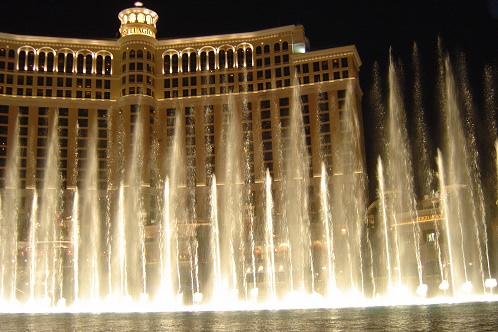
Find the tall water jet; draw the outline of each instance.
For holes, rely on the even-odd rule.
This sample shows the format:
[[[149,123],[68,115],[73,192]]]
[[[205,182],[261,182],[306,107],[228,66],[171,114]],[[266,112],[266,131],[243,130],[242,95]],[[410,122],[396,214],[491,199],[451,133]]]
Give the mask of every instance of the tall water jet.
[[[19,151],[19,141],[15,138],[8,149],[8,161],[6,165],[5,188],[0,195],[0,208],[2,212],[0,215],[0,237],[2,243],[0,245],[0,258],[2,263],[0,270],[0,304],[15,302],[17,294],[17,276],[18,254],[18,233],[20,186],[18,173],[20,164]],[[19,120],[17,116],[13,129],[13,137],[19,138]],[[23,256],[27,255],[26,248],[22,248]]]
[[[268,169],[267,168],[265,179],[265,222],[264,220],[265,228],[265,265],[264,269],[265,273],[266,287],[268,287],[268,292],[267,297],[271,300],[276,300],[276,286],[275,263],[274,227],[273,212],[272,180]],[[258,270],[263,269],[262,265]]]
[[[295,84],[290,102],[290,122],[287,134],[282,136],[283,146],[283,156],[284,176],[282,185],[283,205],[282,217],[287,226],[287,232],[291,261],[291,290],[302,292],[307,291],[306,285],[311,285],[311,291],[314,292],[314,275],[311,254],[311,242],[309,208],[309,170],[310,162],[306,147],[303,123],[302,108],[299,85]]]
[[[382,224],[382,228],[381,237],[380,237],[383,241],[383,251],[384,255],[385,263],[381,260],[381,266],[383,266],[385,270],[386,280],[386,286],[387,290],[393,289],[393,271],[391,259],[390,225],[389,224],[386,199],[385,183],[384,174],[384,169],[382,160],[379,156],[377,164],[378,192],[379,201],[380,209],[380,217]],[[382,276],[384,275],[383,269],[376,274]]]
[[[329,209],[329,202],[328,177],[325,164],[322,162],[321,177],[320,187],[321,207],[321,211],[324,228],[326,245],[327,253],[326,263],[327,273],[327,291],[330,296],[335,292],[337,288],[337,284],[335,274],[335,269],[334,238],[334,226],[331,217]]]
[[[420,230],[416,214],[416,200],[414,195],[413,174],[411,155],[409,145],[405,112],[403,106],[403,100],[394,63],[391,54],[389,62],[389,86],[387,130],[386,175],[386,185],[388,189],[387,205],[390,222],[394,235],[395,256],[397,261],[398,281],[399,285],[414,283],[407,280],[403,280],[403,276],[416,275],[418,277],[414,286],[422,285],[422,267],[420,257]]]
[[[446,102],[443,110],[444,122],[443,134],[444,138],[442,153],[444,165],[452,165],[449,169],[445,167],[445,173],[439,173],[439,177],[444,177],[447,195],[446,208],[448,213],[445,217],[454,224],[453,229],[458,231],[451,234],[453,238],[452,246],[447,249],[455,253],[453,255],[452,278],[456,282],[453,286],[454,295],[461,296],[470,291],[472,285],[483,285],[483,259],[487,259],[484,265],[487,265],[488,258],[487,249],[487,237],[483,231],[485,224],[482,203],[477,201],[482,198],[480,184],[478,177],[478,166],[474,160],[476,153],[471,124],[464,126],[462,119],[466,118],[467,122],[472,120],[471,116],[464,116],[460,107],[459,95],[450,59],[446,55],[444,65],[445,76],[443,97]]]
[[[241,110],[236,107],[234,95],[228,95],[228,102],[225,114],[225,121],[223,129],[224,144],[224,158],[223,167],[224,185],[222,186],[223,204],[221,208],[222,218],[223,222],[221,228],[222,249],[221,253],[223,260],[222,272],[228,278],[225,282],[230,292],[237,293],[244,287],[244,283],[240,284],[239,272],[244,270],[244,243],[242,234],[243,216],[244,209],[242,191],[244,182],[243,177],[243,173],[245,169],[244,159],[242,123]],[[243,103],[242,107],[247,107]]]
[[[100,298],[100,282],[101,272],[100,263],[102,227],[101,221],[99,195],[97,184],[98,175],[97,154],[97,124],[93,123],[88,131],[88,137],[82,137],[79,141],[81,144],[86,145],[88,150],[86,158],[79,159],[78,163],[85,171],[82,177],[82,189],[78,191],[78,215],[73,215],[78,222],[78,225],[73,224],[73,227],[80,227],[79,238],[73,239],[73,243],[80,242],[86,244],[79,249],[79,272],[75,277],[79,279],[78,283],[80,300],[92,303],[97,302]]]
[[[431,160],[433,153],[432,142],[429,133],[426,121],[426,115],[423,103],[423,91],[420,62],[419,50],[417,44],[414,42],[412,57],[414,82],[413,83],[413,102],[414,124],[415,129],[414,134],[415,140],[413,140],[414,147],[413,158],[415,169],[416,189],[416,193],[421,197],[428,195],[435,190],[435,180],[433,164]]]
[[[79,248],[81,243],[80,235],[79,202],[80,204],[79,196],[79,192],[77,188],[74,191],[73,199],[72,214],[72,223],[71,234],[70,238],[72,243],[73,267],[73,276],[74,280],[73,287],[73,303],[79,304],[80,293],[79,292],[80,288],[79,277],[80,266],[79,265],[80,260],[79,257],[80,252]]]
[[[344,107],[340,112],[339,134],[337,136],[337,147],[334,154],[332,169],[332,186],[333,198],[330,205],[333,223],[337,230],[335,238],[335,255],[344,258],[337,262],[335,268],[342,273],[338,281],[343,290],[357,294],[364,294],[363,265],[362,228],[366,219],[365,209],[366,201],[365,176],[364,162],[360,155],[362,143],[362,129],[358,117],[358,111],[354,86],[357,82],[349,79],[346,86]],[[343,208],[348,205],[348,209]]]

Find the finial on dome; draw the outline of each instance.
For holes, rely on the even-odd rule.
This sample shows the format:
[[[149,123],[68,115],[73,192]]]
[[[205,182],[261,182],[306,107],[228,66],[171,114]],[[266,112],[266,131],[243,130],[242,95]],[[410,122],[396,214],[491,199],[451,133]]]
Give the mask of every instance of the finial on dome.
[[[142,2],[138,1],[137,0],[134,4],[135,7],[142,7],[144,4]]]

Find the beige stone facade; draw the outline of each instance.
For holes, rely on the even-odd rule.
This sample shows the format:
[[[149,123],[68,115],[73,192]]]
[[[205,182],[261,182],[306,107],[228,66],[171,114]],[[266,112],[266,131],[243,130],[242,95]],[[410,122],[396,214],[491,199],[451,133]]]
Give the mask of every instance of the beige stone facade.
[[[299,107],[302,113],[305,148],[309,164],[308,174],[313,184],[320,178],[322,161],[326,164],[330,174],[340,175],[341,170],[354,168],[353,172],[365,175],[359,76],[361,61],[354,45],[311,51],[303,26],[292,25],[251,32],[172,39],[156,39],[157,14],[138,3],[134,7],[123,10],[118,17],[121,21],[120,38],[112,40],[100,40],[31,36],[0,33],[0,186],[5,187],[12,185],[7,173],[9,163],[15,160],[19,169],[18,185],[21,189],[42,188],[46,182],[51,136],[56,142],[62,189],[82,187],[91,162],[97,166],[95,181],[89,185],[102,189],[114,188],[126,178],[135,136],[140,137],[141,181],[144,187],[154,187],[167,176],[171,166],[173,139],[180,118],[186,185],[199,188],[209,185],[213,173],[221,185],[224,180],[227,113],[232,109],[237,109],[241,117],[243,161],[248,170],[245,182],[256,186],[264,180],[266,168],[275,180],[282,177],[285,161],[282,153],[289,145],[288,129],[292,107]],[[359,142],[349,151],[339,148],[352,133],[344,124],[348,90],[359,125]],[[135,135],[137,122],[144,130]]]

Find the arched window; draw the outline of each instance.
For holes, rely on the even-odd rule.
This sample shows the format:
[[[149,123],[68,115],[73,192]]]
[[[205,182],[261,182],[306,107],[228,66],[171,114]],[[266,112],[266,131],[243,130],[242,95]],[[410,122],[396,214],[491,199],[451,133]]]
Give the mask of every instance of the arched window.
[[[96,61],[96,74],[98,75],[102,75],[103,73],[103,57],[102,55],[98,55]]]
[[[189,67],[190,72],[196,72],[197,66],[197,54],[195,52],[191,52],[193,53],[190,53],[190,69]]]
[[[265,46],[264,44],[264,52],[265,54],[270,52],[270,47],[267,43]]]
[[[93,59],[91,54],[89,54],[86,56],[85,67],[85,73],[87,74],[91,74],[92,72],[92,65]]]
[[[126,60],[126,52],[123,52],[122,56],[122,60]]]
[[[262,53],[262,49],[261,46],[257,46],[256,49],[256,55],[260,55]]]
[[[171,59],[170,55],[165,55],[164,58],[164,65],[163,63],[164,69],[164,73],[171,73]]]
[[[60,53],[58,54],[57,65],[57,70],[59,73],[63,73],[65,69],[65,55],[64,53]]]
[[[189,57],[187,53],[183,53],[182,56],[182,72],[188,72],[189,70]]]
[[[276,52],[280,51],[280,44],[279,43],[275,43],[274,46],[274,51]]]
[[[139,49],[137,52],[137,58],[139,59],[143,59],[143,50]]]
[[[82,54],[78,54],[77,59],[77,73],[79,74],[83,74],[84,68],[84,56]]]
[[[240,68],[244,67],[244,50],[241,48],[240,47],[237,51],[237,64],[238,68]]]
[[[288,50],[288,42],[283,42],[282,44],[282,48],[284,51]]]
[[[38,70],[42,72],[46,71],[45,70],[46,54],[45,52],[40,52],[38,56]]]
[[[176,54],[175,53],[172,57],[172,72],[174,73],[178,73],[178,55]]]
[[[152,55],[150,51],[147,51],[147,60],[151,60],[152,59]]]
[[[35,56],[33,51],[29,51],[27,57],[27,70],[29,71],[33,71],[34,69]]]
[[[4,48],[0,48],[0,57],[5,57],[6,55],[6,49]]]
[[[105,75],[110,75],[111,73],[112,64],[111,61],[111,56],[108,55],[107,57],[106,55],[104,61]]]
[[[73,54],[70,53],[66,55],[66,71],[67,73],[71,73],[73,72],[73,68],[74,58]]]
[[[246,51],[246,66],[249,67],[253,67],[252,53],[252,49],[251,48],[247,48]]]
[[[220,50],[219,53],[219,65],[220,69],[226,68],[226,54],[225,50]]]
[[[47,72],[53,72],[54,68],[54,55],[51,51],[47,56]]]
[[[227,50],[227,68],[233,68],[234,66],[234,56],[233,51],[234,50],[231,49]]]
[[[12,49],[10,49],[8,53],[8,58],[12,58],[11,59],[15,58],[15,51]]]
[[[25,70],[26,60],[26,51],[22,51],[19,53],[18,66],[18,67],[20,71],[24,71]]]
[[[201,71],[203,71],[207,69],[207,56],[206,52],[201,52],[200,57],[200,67]]]
[[[211,70],[215,69],[215,53],[214,51],[210,51],[208,54],[209,65],[209,69]]]
[[[135,53],[136,55],[135,50],[130,50],[130,57],[129,55],[130,59],[134,59],[135,57]]]

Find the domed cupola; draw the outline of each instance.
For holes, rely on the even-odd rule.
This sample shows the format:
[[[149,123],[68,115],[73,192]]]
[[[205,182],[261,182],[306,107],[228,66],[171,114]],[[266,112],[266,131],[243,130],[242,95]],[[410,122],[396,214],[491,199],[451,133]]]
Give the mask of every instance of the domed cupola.
[[[156,23],[158,19],[157,13],[145,7],[142,2],[134,2],[134,7],[122,10],[118,15],[119,20],[121,21],[121,25],[119,31],[122,37],[133,35],[139,35],[151,37],[156,39]]]

